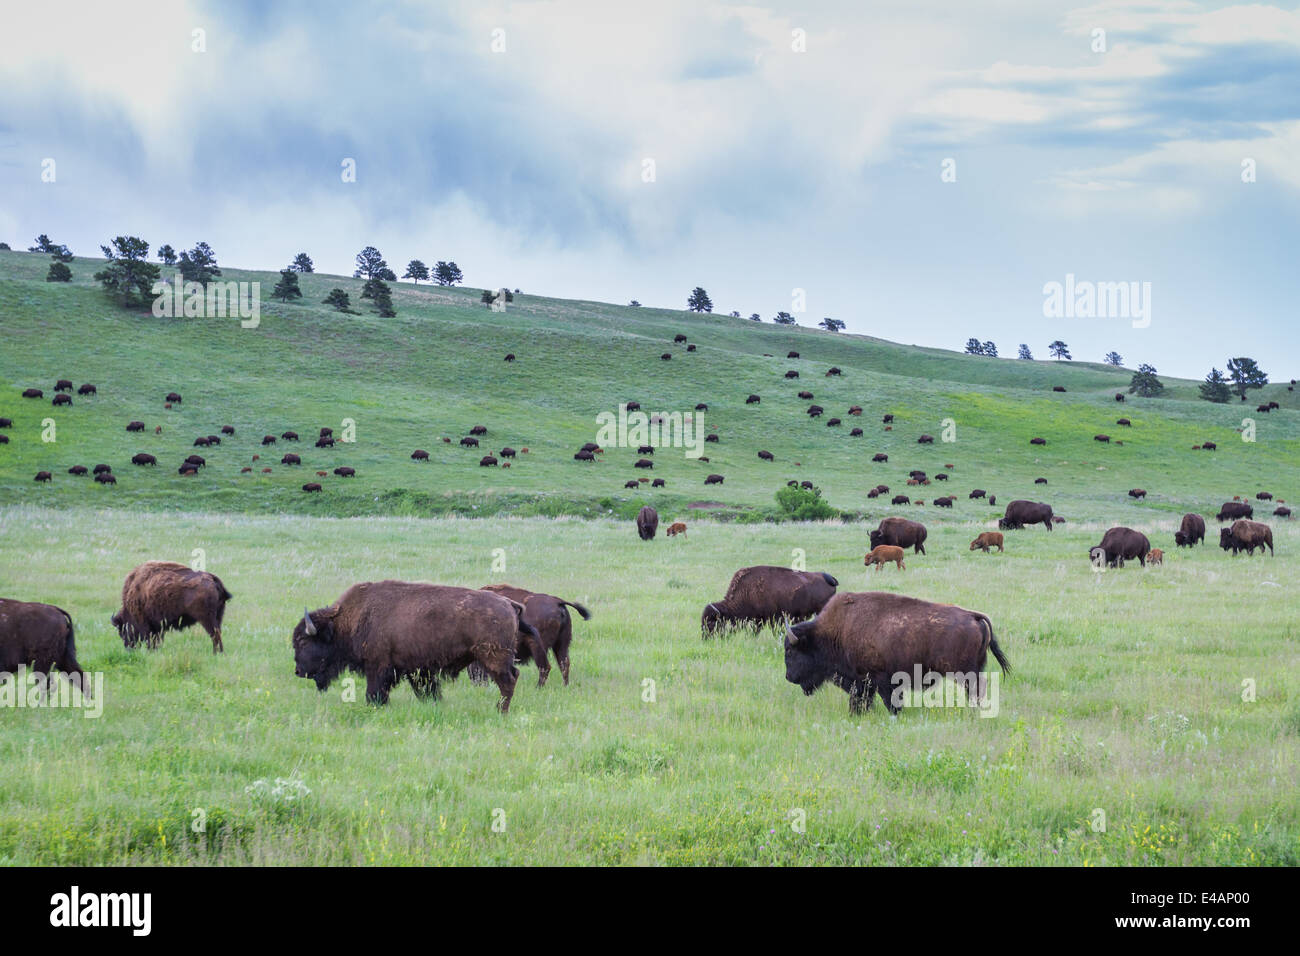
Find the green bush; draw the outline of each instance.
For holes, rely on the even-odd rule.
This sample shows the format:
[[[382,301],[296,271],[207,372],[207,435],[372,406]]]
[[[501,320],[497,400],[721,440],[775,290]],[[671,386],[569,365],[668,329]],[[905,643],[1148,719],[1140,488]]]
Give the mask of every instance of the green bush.
[[[817,488],[807,489],[796,486],[784,486],[776,492],[776,501],[784,516],[794,520],[820,520],[835,517],[837,512],[821,497],[821,491]]]

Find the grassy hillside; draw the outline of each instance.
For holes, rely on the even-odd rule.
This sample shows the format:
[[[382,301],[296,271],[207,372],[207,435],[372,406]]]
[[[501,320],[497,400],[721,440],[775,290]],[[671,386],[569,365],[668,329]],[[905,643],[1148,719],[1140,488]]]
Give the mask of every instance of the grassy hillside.
[[[360,281],[322,275],[304,276],[302,305],[264,302],[261,328],[244,331],[235,319],[159,319],[110,304],[89,278],[101,263],[78,258],[72,285],[45,284],[46,256],[0,252],[0,415],[15,419],[8,446],[0,447],[0,497],[48,505],[324,514],[624,513],[645,500],[670,513],[702,500],[740,508],[771,508],[774,490],[790,479],[813,480],[839,509],[884,513],[864,492],[879,482],[901,487],[909,470],[954,464],[953,492],[984,486],[1004,501],[1023,496],[1050,500],[1067,517],[1131,519],[1148,510],[1210,509],[1226,497],[1266,489],[1286,498],[1300,447],[1300,403],[1283,385],[1256,394],[1283,404],[1283,411],[1258,416],[1258,441],[1243,443],[1236,430],[1250,405],[1213,406],[1195,399],[1195,383],[1167,380],[1169,398],[1113,402],[1130,373],[1097,365],[991,359],[715,316],[518,295],[506,314],[493,314],[478,303],[478,290],[400,286],[395,319],[337,314],[320,303],[329,289],[341,285],[359,305]],[[705,465],[663,448],[651,473],[634,471],[636,449],[610,447],[597,465],[575,463],[571,454],[598,433],[596,416],[633,398],[647,411],[686,412],[706,401],[705,423],[720,436]],[[196,436],[216,433],[222,424],[235,426],[236,437],[203,454],[209,464],[196,480],[175,474]],[[97,384],[99,396],[51,409],[52,386],[59,377]],[[263,435],[288,429],[307,437],[306,449],[278,447],[245,476]],[[317,430],[354,419],[357,442],[326,451],[310,447]],[[112,464],[119,485],[108,489],[65,475],[68,466]],[[305,496],[301,483],[342,463],[358,469],[356,480],[326,479],[322,496]],[[529,447],[508,471],[477,467],[481,452]],[[225,280],[261,282],[266,300],[277,275],[226,269]],[[455,445],[474,423],[490,430],[479,453]],[[666,490],[625,491],[624,481],[646,475],[666,479]],[[955,423],[956,442],[917,446],[921,433],[941,436],[945,418]],[[155,453],[162,465],[147,473],[128,464],[136,451]],[[801,388],[828,410],[820,421],[807,418]],[[1135,485],[1153,493],[1144,505],[1131,505],[1122,494]],[[303,454],[303,469],[279,467],[285,449]],[[42,402],[17,398],[28,385],[47,391]],[[123,427],[133,418],[146,422],[146,434],[128,436]],[[37,469],[56,473],[48,488],[31,482]],[[428,449],[433,461],[422,465],[408,459],[415,448]],[[1190,450],[1206,438],[1221,446],[1213,455]],[[162,398],[174,389],[185,403],[165,411]],[[41,440],[46,417],[57,424],[54,443]],[[1123,447],[1092,442],[1098,431],[1124,441]],[[671,340],[680,332],[698,347],[693,354]],[[703,477],[723,473],[726,484],[705,489]],[[897,416],[892,432],[879,422],[884,411]],[[774,452],[775,465],[757,461],[760,448]],[[870,464],[878,450],[890,454],[888,465]],[[1049,439],[1046,449],[1028,446],[1035,434]],[[1114,425],[1120,413],[1134,421],[1131,430]],[[862,418],[846,416],[851,403],[864,406]],[[840,379],[824,376],[832,364],[844,370]],[[760,405],[743,404],[752,391],[763,397]]]

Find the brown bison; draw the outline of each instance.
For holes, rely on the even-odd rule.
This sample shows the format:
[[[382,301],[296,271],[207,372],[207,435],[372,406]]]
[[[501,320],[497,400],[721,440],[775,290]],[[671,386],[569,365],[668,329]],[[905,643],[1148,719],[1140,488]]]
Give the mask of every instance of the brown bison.
[[[750,394],[746,399],[745,404],[757,404],[761,402],[761,398],[756,394]]]
[[[478,447],[479,443],[478,438],[468,437],[463,437],[459,442],[459,446],[473,448]]]
[[[892,545],[880,545],[873,548],[864,558],[864,566],[876,565],[877,574],[888,562],[894,562],[899,570],[905,570],[904,558],[905,554],[903,548]]]
[[[824,407],[814,404],[809,406],[806,412],[809,416],[815,418],[824,414]]]
[[[828,573],[800,571],[778,566],[754,566],[740,569],[734,574],[723,599],[707,604],[701,615],[702,637],[707,638],[713,634],[730,628],[741,627],[757,630],[784,620],[804,620],[814,615],[833,597],[838,581]]]
[[[342,477],[355,477],[356,473],[355,468],[348,466],[341,466],[335,468],[333,473],[337,476]]]
[[[43,390],[34,388],[26,388],[22,393],[22,398],[36,399],[43,398]]]
[[[171,392],[165,396],[165,401],[171,403],[182,403],[182,397],[179,393]]]
[[[988,554],[991,547],[996,547],[1000,553],[1004,551],[1004,535],[1000,532],[983,532],[977,536],[977,538],[971,542],[969,550],[973,551],[978,549]]]
[[[155,456],[145,453],[138,453],[132,457],[131,461],[133,465],[140,466],[157,466],[157,460]]]
[[[639,482],[636,480],[629,480],[625,482],[623,487],[626,489],[637,489],[639,486]]]
[[[785,643],[786,681],[798,685],[809,697],[828,681],[848,692],[850,713],[866,711],[878,691],[889,713],[897,713],[903,705],[906,691],[924,689],[910,686],[918,674],[948,675],[964,685],[971,700],[982,699],[987,654],[991,651],[1004,673],[1010,673],[1011,666],[996,640],[987,615],[950,604],[938,604],[884,591],[837,594],[813,620],[787,627]]]
[[[1119,418],[1116,423],[1117,425],[1127,427],[1131,427],[1131,421],[1127,418]]]
[[[205,436],[200,436],[194,440],[193,447],[207,447],[210,443],[209,439]]]
[[[723,484],[725,478],[720,474],[710,474],[705,478],[704,485]]]
[[[110,473],[102,473],[94,477],[94,481],[103,485],[116,485],[116,477]]]
[[[1154,548],[1147,554],[1147,563],[1150,565],[1162,565],[1164,552],[1160,549]]]
[[[13,422],[11,418],[5,417],[0,417],[0,428],[13,428]]]
[[[1035,437],[1030,440],[1030,445],[1039,445],[1041,446],[1046,444],[1046,440],[1040,437]]]
[[[423,461],[429,460],[429,454],[426,450],[418,449],[412,452],[410,457],[412,460]]]
[[[985,498],[987,493],[984,489],[974,489],[968,494],[968,499],[974,500],[976,499]]]
[[[486,455],[481,457],[479,464],[480,467],[494,467],[499,464],[498,459],[492,455]]]
[[[92,474],[97,475],[108,472],[111,472],[111,466],[102,463],[94,466]]]
[[[72,400],[70,395],[61,393],[54,396],[52,403],[53,406],[72,406]]]
[[[88,472],[85,466],[77,465],[78,466],[73,466],[68,469],[68,474],[79,476],[86,475]]]
[[[1122,393],[1115,393],[1114,397],[1116,402],[1122,403],[1126,402],[1126,396]]]
[[[217,576],[208,572],[196,571],[182,564],[164,561],[149,561],[135,568],[125,580],[122,592],[122,608],[110,617],[126,647],[133,647],[142,641],[150,648],[159,646],[167,630],[181,630],[198,622],[210,636],[214,653],[223,652],[221,628],[226,603],[232,596]]]
[[[1145,489],[1135,488],[1128,491],[1128,496],[1137,499],[1141,499],[1145,498],[1147,493]]]
[[[1291,508],[1284,506],[1277,507],[1273,513],[1274,516],[1286,518],[1290,518],[1292,514]]]
[[[385,705],[394,686],[405,678],[418,698],[436,700],[440,695],[440,680],[456,678],[463,669],[477,663],[496,683],[500,692],[499,709],[507,713],[519,673],[514,660],[521,639],[529,648],[540,671],[548,667],[536,629],[523,620],[524,607],[518,602],[488,591],[390,580],[353,585],[331,606],[303,613],[292,634],[296,676],[313,680],[322,693],[345,670],[365,675],[369,703]]]
[[[1149,540],[1146,535],[1127,527],[1117,526],[1108,529],[1099,545],[1092,548],[1089,553],[1090,559],[1094,566],[1123,567],[1125,561],[1136,558],[1145,567],[1146,557],[1151,549]]]
[[[47,604],[0,598],[0,674],[14,675],[20,667],[26,666],[36,673],[51,676],[56,668],[72,684],[89,694],[89,677],[84,673],[76,658],[74,627],[69,614],[61,608]]]
[[[873,549],[880,545],[893,545],[905,548],[912,547],[915,553],[926,554],[924,544],[928,531],[922,523],[899,517],[887,517],[881,521],[877,529],[870,532],[870,544]],[[908,503],[905,498],[902,503]]]
[[[636,525],[639,536],[642,540],[653,540],[657,531],[659,518],[656,510],[649,506],[643,506],[638,513],[636,520]]]
[[[323,490],[321,484],[316,482],[305,483],[302,487],[303,492],[312,493],[320,492]]]
[[[1260,492],[1255,495],[1255,499],[1262,501],[1270,501],[1273,499],[1273,495],[1268,492]]]
[[[288,441],[299,441],[299,435],[295,431],[286,431],[281,434],[281,439]]]
[[[788,370],[785,374],[785,379],[795,379],[799,378],[799,372],[795,370]]]
[[[888,455],[884,453],[877,453],[873,455],[872,460],[874,462],[888,462]]]
[[[1014,500],[1008,504],[1003,518],[999,519],[999,530],[1017,530],[1029,525],[1041,523],[1048,531],[1052,530],[1053,509],[1048,504],[1024,500]],[[996,500],[990,497],[990,505]]]
[[[684,538],[687,534],[687,525],[683,522],[674,522],[666,529],[666,537],[672,537],[680,533]]]
[[[903,505],[910,504],[910,499],[907,495],[895,495],[891,500],[891,505]]]
[[[774,458],[773,454],[769,451],[761,450],[757,453],[757,457],[761,460],[772,462]]]
[[[143,432],[145,428],[145,424],[140,421],[130,421],[126,427],[127,432]]]
[[[863,412],[862,406],[856,405],[852,405],[849,409],[847,414],[851,416],[861,416]]]
[[[88,383],[84,383],[77,390],[78,395],[97,395],[97,389],[95,385]]]
[[[1205,532],[1205,521],[1199,514],[1189,513],[1182,517],[1180,528],[1175,534],[1175,541],[1177,546],[1194,547],[1197,543],[1204,542]]]
[[[292,453],[288,453],[283,456],[280,463],[284,465],[301,465],[301,459],[299,455]]]
[[[1048,484],[1048,480],[1044,477],[1039,477],[1035,479],[1035,484],[1040,484],[1044,485]]]
[[[1259,548],[1262,554],[1265,547],[1273,554],[1273,538],[1271,528],[1262,523],[1246,519],[1239,519],[1229,528],[1221,529],[1220,545],[1222,549],[1232,551],[1234,555],[1243,549],[1252,557],[1255,549]]]
[[[34,477],[34,481],[39,483],[41,482],[48,483],[52,481],[52,474],[48,471],[38,471]]]
[[[1108,443],[1110,440],[1110,436],[1103,434],[1094,435],[1094,441],[1104,443]]]
[[[1223,504],[1216,516],[1216,520],[1221,522],[1243,518],[1249,519],[1253,517],[1253,507],[1247,502],[1231,501]]]
[[[833,366],[825,373],[827,377],[836,376],[842,376],[841,368]]]
[[[1061,386],[1054,386],[1052,391],[1059,393],[1064,393],[1067,391],[1065,387]]]
[[[651,483],[651,487],[653,488],[666,487],[664,479],[656,478]]]
[[[1217,450],[1217,444],[1212,441],[1207,441],[1202,443],[1201,448],[1204,450]]]
[[[225,425],[220,428],[220,434],[228,436],[232,436],[235,434],[235,430],[233,426]]]
[[[946,508],[952,508],[954,504],[954,498],[950,496],[942,496],[932,500],[935,506]]]
[[[530,591],[506,584],[492,584],[481,589],[503,596],[523,606],[522,620],[536,630],[542,647],[542,661],[546,661],[546,651],[552,652],[560,668],[565,686],[569,684],[570,668],[569,648],[572,641],[572,623],[567,607],[576,610],[584,621],[590,619],[591,614],[584,606],[547,594]],[[536,659],[527,636],[522,634],[516,648],[515,664],[524,664]],[[544,686],[549,676],[549,663],[539,669],[538,687]],[[475,664],[470,666],[471,676],[477,680],[487,680],[487,675]]]
[[[479,425],[471,426],[471,428],[468,434],[478,436],[487,434],[487,430],[485,426]]]
[[[335,439],[330,436],[320,436],[315,443],[315,447],[320,448],[332,448],[335,443]]]
[[[75,384],[71,380],[65,379],[56,380],[55,391],[60,392],[66,391],[71,392]]]
[[[922,434],[917,440],[918,443],[923,444],[933,444],[933,436],[926,434]]]
[[[595,462],[595,455],[590,451],[584,450],[580,450],[572,457],[577,461]]]
[[[501,458],[515,458],[517,454],[516,450],[508,446],[501,449],[500,454]]]

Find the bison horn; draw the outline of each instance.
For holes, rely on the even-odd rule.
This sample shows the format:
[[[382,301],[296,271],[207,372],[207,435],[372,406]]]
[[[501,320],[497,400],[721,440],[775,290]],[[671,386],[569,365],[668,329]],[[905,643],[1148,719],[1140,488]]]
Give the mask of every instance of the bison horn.
[[[787,646],[793,646],[798,643],[799,638],[793,630],[791,626],[787,623],[786,632]]]
[[[305,633],[309,636],[316,636],[317,630],[311,618],[309,610],[305,609],[304,612],[304,617]]]

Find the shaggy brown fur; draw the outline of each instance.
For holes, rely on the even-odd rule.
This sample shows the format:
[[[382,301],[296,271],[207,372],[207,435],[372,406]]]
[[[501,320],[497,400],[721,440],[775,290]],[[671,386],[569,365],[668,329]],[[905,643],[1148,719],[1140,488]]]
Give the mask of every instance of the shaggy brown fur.
[[[122,592],[122,608],[110,618],[128,648],[142,641],[152,649],[161,644],[165,631],[185,629],[197,622],[211,637],[214,654],[223,651],[221,627],[226,602],[232,597],[218,577],[208,572],[196,571],[182,564],[163,561],[149,561],[135,568],[126,578]]]
[[[50,675],[56,667],[71,683],[89,693],[89,683],[76,658],[74,630],[72,620],[66,611],[55,606],[34,602],[25,602],[0,598],[0,673],[13,674],[24,665],[41,674]]]
[[[901,547],[890,545],[881,545],[872,549],[864,558],[864,566],[870,566],[875,564],[877,573],[882,570],[885,564],[892,562],[896,563],[897,569],[905,570],[904,556],[905,552]]]
[[[584,606],[548,594],[535,592],[505,584],[488,585],[483,589],[503,596],[524,606],[523,620],[537,631],[543,649],[540,657],[545,662],[547,650],[553,654],[560,668],[565,686],[569,684],[570,668],[569,648],[572,640],[572,622],[567,607],[576,610],[583,620],[590,620],[591,614]],[[516,654],[516,662],[521,664],[535,658],[526,640],[521,637]],[[549,665],[539,670],[538,687],[544,686],[549,675]]]
[[[1004,535],[1000,532],[985,532],[978,535],[976,539],[971,542],[969,550],[973,551],[978,549],[986,553],[989,553],[991,547],[996,547],[1000,553],[1004,551]]]
[[[839,581],[827,573],[798,571],[778,566],[753,566],[738,570],[733,576],[724,597],[707,605],[702,612],[701,621],[702,636],[706,638],[716,631],[738,626],[758,629],[785,619],[803,620],[817,613],[834,594]]]

